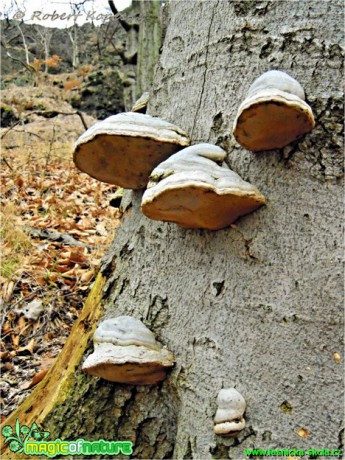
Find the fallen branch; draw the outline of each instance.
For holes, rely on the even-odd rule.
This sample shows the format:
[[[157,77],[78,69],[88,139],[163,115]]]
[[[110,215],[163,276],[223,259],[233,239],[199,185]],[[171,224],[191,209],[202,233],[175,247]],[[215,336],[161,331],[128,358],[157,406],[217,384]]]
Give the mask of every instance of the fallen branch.
[[[48,240],[62,243],[67,245],[83,247],[91,248],[95,246],[80,242],[66,232],[61,232],[53,231],[46,229],[39,229],[26,225],[22,227],[24,231],[34,238],[38,238],[44,240]]]
[[[50,111],[33,111],[28,114],[28,116],[35,114],[39,116],[41,116],[48,119],[53,118],[59,115],[63,115],[67,116],[78,115],[86,131],[88,128],[85,119],[83,115],[80,111],[72,112],[64,112],[56,110],[52,110]]]
[[[92,245],[85,243],[80,242],[70,235],[65,232],[52,231],[48,229],[39,229],[29,226],[23,226],[23,230],[27,233],[33,238],[38,238],[44,240],[48,240],[65,244],[66,245],[84,247],[91,249],[94,248],[107,248],[107,245]]]

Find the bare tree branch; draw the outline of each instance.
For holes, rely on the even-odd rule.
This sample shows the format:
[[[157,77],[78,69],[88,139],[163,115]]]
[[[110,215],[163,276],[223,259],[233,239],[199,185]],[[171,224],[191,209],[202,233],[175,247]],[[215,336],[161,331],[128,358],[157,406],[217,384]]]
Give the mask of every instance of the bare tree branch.
[[[8,48],[4,40],[1,40],[1,44],[6,51],[7,56],[12,60],[19,63],[27,69],[25,70],[27,70],[34,73],[35,71],[35,70],[30,64],[26,64],[25,62],[18,58],[16,58],[13,56],[11,54],[8,50]]]
[[[19,31],[22,38],[24,50],[25,50],[26,62],[26,63],[28,66],[30,65],[29,52],[27,44],[26,39],[22,30],[19,24],[20,23],[16,23],[16,27]]]
[[[118,20],[126,32],[128,32],[133,26],[126,21],[123,17],[118,11],[114,3],[114,1],[110,0],[108,2],[110,8],[112,12]]]

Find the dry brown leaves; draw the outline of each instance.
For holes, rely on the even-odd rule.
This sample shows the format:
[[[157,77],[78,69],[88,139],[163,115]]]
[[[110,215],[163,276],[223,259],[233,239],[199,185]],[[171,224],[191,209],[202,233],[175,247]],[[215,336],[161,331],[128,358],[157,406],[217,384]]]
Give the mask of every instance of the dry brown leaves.
[[[34,123],[20,127],[22,138],[13,130],[3,138],[2,153],[3,157],[1,181],[2,189],[2,260],[1,269],[2,335],[0,346],[0,355],[2,363],[1,398],[3,417],[7,416],[44,376],[62,347],[90,289],[101,259],[109,246],[119,223],[119,210],[109,206],[110,197],[116,192],[116,187],[101,183],[79,172],[74,166],[71,156],[71,142],[61,143],[64,136],[60,115],[58,136],[52,137],[51,127],[55,120],[35,119]],[[67,139],[75,132],[75,139],[84,131],[78,116],[69,116],[65,118]],[[62,236],[57,240],[52,240],[45,231],[54,232]],[[36,129],[40,129],[40,137],[35,136]],[[47,135],[42,137],[45,125]],[[1,135],[5,133],[7,129],[1,129]],[[66,240],[66,234],[73,238]]]

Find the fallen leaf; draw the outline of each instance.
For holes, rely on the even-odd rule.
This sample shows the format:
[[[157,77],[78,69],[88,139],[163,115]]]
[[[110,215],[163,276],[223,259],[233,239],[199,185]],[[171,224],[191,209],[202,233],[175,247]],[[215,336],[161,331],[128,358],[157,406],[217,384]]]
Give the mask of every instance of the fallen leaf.
[[[7,358],[8,358],[10,354],[9,355],[9,351],[5,350],[7,351],[4,351],[0,352],[0,360],[3,361]]]
[[[70,229],[69,234],[73,235],[82,236],[89,236],[89,233],[77,230],[71,230]],[[96,233],[96,231],[93,232]]]
[[[5,302],[9,302],[12,296],[14,288],[14,283],[13,281],[9,281],[4,283],[1,290],[1,294]]]
[[[93,269],[90,270],[85,272],[81,275],[81,279],[83,283],[89,283],[93,277],[95,273],[95,270]]]
[[[76,276],[76,273],[79,267],[78,263],[77,265],[76,263],[75,267],[70,270],[63,273],[62,274],[61,276],[64,277],[72,277],[72,278]]]
[[[46,341],[51,342],[55,336],[55,333],[52,331],[51,331],[47,333],[44,338],[45,340]]]
[[[19,175],[19,177],[18,175],[15,181],[16,185],[21,189],[22,188],[24,184],[24,180],[22,176]]]
[[[11,340],[14,347],[17,348],[19,345],[20,337],[12,333],[10,337],[11,337]]]
[[[21,391],[22,390],[25,390],[33,387],[43,380],[48,371],[48,369],[44,369],[46,370],[43,370],[34,375],[34,376],[30,383],[26,383],[20,386]]]
[[[10,334],[8,333],[12,332],[12,328],[9,320],[7,320],[4,325],[3,328],[3,335]]]
[[[27,324],[25,319],[24,316],[20,316],[18,320],[17,325],[19,331],[22,331]],[[22,333],[23,335],[23,332]]]
[[[22,354],[20,355],[27,354],[33,354],[33,353],[35,346],[35,340],[33,339],[31,339],[28,345],[27,345],[23,347],[18,348],[17,353],[18,354]]]

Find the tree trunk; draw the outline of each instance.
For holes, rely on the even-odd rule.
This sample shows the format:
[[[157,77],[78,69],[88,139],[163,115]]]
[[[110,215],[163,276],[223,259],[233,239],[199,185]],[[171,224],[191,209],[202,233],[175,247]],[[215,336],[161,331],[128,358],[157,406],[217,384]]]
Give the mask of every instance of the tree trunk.
[[[71,62],[73,69],[77,69],[79,65],[79,46],[78,27],[76,23],[75,23],[72,30],[68,31],[68,35],[70,39],[71,43]]]
[[[342,204],[342,53],[340,45],[343,23],[342,1],[328,1],[189,1],[171,2],[169,8],[170,19],[154,82],[149,112],[175,123],[191,134],[193,143],[213,142],[228,150],[228,165],[267,196],[267,206],[238,220],[236,226],[219,231],[187,230],[172,224],[150,221],[140,213],[141,192],[127,192],[124,201],[125,217],[101,270],[106,280],[103,290],[104,319],[125,314],[141,319],[176,356],[176,366],[164,383],[153,386],[118,385],[84,375],[79,364],[71,371],[69,386],[63,388],[64,398],[57,398],[40,422],[53,439],[108,439],[131,440],[134,445],[133,458],[174,458],[179,459],[244,458],[244,448],[342,449],[343,370],[336,353],[341,353],[343,334],[343,269],[341,264]],[[254,79],[269,68],[285,71],[302,83],[316,119],[315,129],[301,140],[281,150],[254,154],[239,147],[232,138],[232,125],[237,109]],[[212,431],[219,389],[235,386],[247,401],[246,428],[235,438],[216,437]]]
[[[162,33],[161,28],[161,13],[160,0],[152,0],[148,1],[141,1],[140,4],[141,24],[145,26],[139,28],[138,43],[138,61],[136,71],[136,95],[138,99],[145,91],[149,91],[152,85],[154,73],[154,69],[158,59],[161,42]]]
[[[120,72],[124,73],[122,78],[124,86],[124,104],[127,111],[131,109],[136,100],[145,92],[151,89],[154,73],[154,69],[158,58],[162,40],[161,19],[161,6],[159,0],[142,1],[137,0],[133,0],[130,12],[130,18],[127,24],[126,49],[123,57],[124,65]]]
[[[30,64],[29,53],[29,52],[26,39],[24,34],[19,24],[20,23],[15,23],[16,26],[19,31],[20,34],[22,38],[24,50],[25,52],[25,61],[28,66]]]

